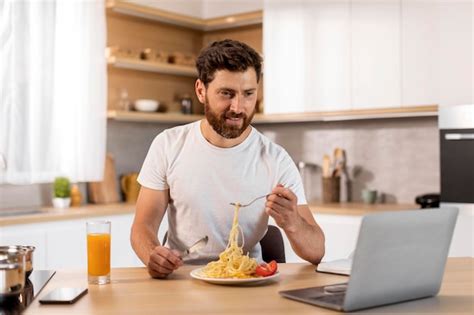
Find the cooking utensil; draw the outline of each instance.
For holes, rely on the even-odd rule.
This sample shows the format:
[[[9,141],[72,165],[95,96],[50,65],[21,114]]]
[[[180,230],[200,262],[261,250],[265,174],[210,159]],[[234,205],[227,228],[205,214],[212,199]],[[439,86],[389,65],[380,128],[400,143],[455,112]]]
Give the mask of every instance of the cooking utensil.
[[[207,245],[209,239],[207,235],[206,236],[202,238],[189,247],[183,251],[181,256],[182,258],[202,248]]]
[[[91,203],[99,204],[114,203],[119,202],[120,198],[118,193],[116,171],[114,158],[109,152],[106,156],[103,180],[100,182],[89,182],[87,186],[88,188],[88,196]]]
[[[267,197],[271,194],[267,194],[262,196],[257,197],[248,203],[246,204],[235,203],[231,203],[229,204],[235,206],[239,205],[240,207],[241,208],[246,207],[250,205],[255,202],[255,201],[265,197]]]
[[[9,252],[19,251],[23,250],[25,253],[25,264],[24,269],[25,267],[26,278],[30,275],[33,270],[33,252],[35,251],[35,247],[33,246],[19,245],[11,245],[7,246],[0,246],[0,253],[4,251],[11,251]],[[0,255],[0,262],[2,261],[1,254]]]
[[[25,263],[26,251],[22,249],[8,246],[4,246],[0,251],[0,301],[1,301],[10,297],[17,296],[22,292],[25,285]]]
[[[329,155],[325,154],[323,157],[323,162],[322,167],[323,177],[331,177],[330,165],[331,163]]]
[[[334,152],[334,168],[332,174],[333,177],[340,176],[344,172],[346,160],[345,162],[345,151],[339,148],[336,148]]]

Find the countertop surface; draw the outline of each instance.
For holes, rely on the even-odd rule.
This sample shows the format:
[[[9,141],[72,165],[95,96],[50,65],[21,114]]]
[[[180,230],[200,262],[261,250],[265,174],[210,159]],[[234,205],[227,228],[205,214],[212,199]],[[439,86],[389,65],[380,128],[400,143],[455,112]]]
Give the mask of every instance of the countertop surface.
[[[298,262],[297,264],[279,264],[280,278],[264,285],[254,286],[224,286],[211,284],[190,278],[190,271],[199,266],[185,265],[165,280],[150,279],[145,268],[129,268],[111,269],[111,284],[103,285],[87,285],[86,270],[59,270],[49,283],[26,311],[25,314],[184,314],[334,314],[338,314],[333,311],[283,298],[279,295],[278,291],[346,282],[348,277],[314,272],[315,266]],[[435,297],[375,308],[362,312],[366,314],[472,314],[474,294],[473,290],[474,258],[449,258],[440,293]],[[38,300],[56,287],[89,287],[89,292],[73,305],[40,305]]]
[[[0,216],[0,226],[4,226],[44,222],[48,222],[79,219],[92,217],[116,215],[130,214],[135,212],[135,204],[115,203],[113,204],[92,204],[64,209],[57,209],[49,207],[41,208],[38,213],[9,216]],[[370,205],[362,203],[331,203],[327,204],[319,203],[310,203],[309,205],[312,212],[316,214],[337,215],[346,215],[361,216],[366,214],[392,210],[409,210],[419,208],[414,204],[372,204]]]

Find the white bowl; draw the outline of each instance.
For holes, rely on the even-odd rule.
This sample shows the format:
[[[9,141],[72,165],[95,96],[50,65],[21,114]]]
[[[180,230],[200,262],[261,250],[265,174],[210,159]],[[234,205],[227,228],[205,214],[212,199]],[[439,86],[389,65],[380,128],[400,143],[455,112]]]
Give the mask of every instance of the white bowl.
[[[147,99],[139,99],[135,101],[135,106],[134,106],[137,111],[150,112],[156,112],[159,107],[159,102],[155,100]]]

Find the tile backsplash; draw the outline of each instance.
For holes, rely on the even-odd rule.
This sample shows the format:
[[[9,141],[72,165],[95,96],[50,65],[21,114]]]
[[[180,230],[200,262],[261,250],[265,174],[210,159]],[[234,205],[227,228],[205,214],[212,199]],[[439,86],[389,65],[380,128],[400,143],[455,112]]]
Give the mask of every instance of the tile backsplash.
[[[345,149],[347,154],[347,164],[352,183],[352,200],[360,201],[361,190],[365,188],[375,189],[382,193],[386,202],[413,203],[416,195],[431,192],[439,192],[439,136],[436,116],[415,118],[367,120],[346,121],[341,122],[274,124],[256,125],[257,129],[286,149],[295,162],[303,161],[316,164],[317,168],[309,168],[304,171],[304,180],[307,199],[313,201],[321,198],[321,169],[323,154],[331,154],[336,146]],[[173,125],[109,121],[107,133],[107,151],[113,154],[118,176],[131,172],[138,172],[154,137],[163,130]],[[50,185],[36,185],[24,186],[0,185],[0,209],[6,208],[48,205]]]

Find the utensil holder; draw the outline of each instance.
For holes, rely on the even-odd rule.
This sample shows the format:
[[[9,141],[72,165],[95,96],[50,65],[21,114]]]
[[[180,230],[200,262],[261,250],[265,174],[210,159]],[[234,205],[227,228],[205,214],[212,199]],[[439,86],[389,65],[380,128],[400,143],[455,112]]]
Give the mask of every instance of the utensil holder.
[[[338,176],[334,177],[323,177],[322,180],[322,188],[323,202],[326,203],[336,202],[340,202],[340,178],[341,177]]]

